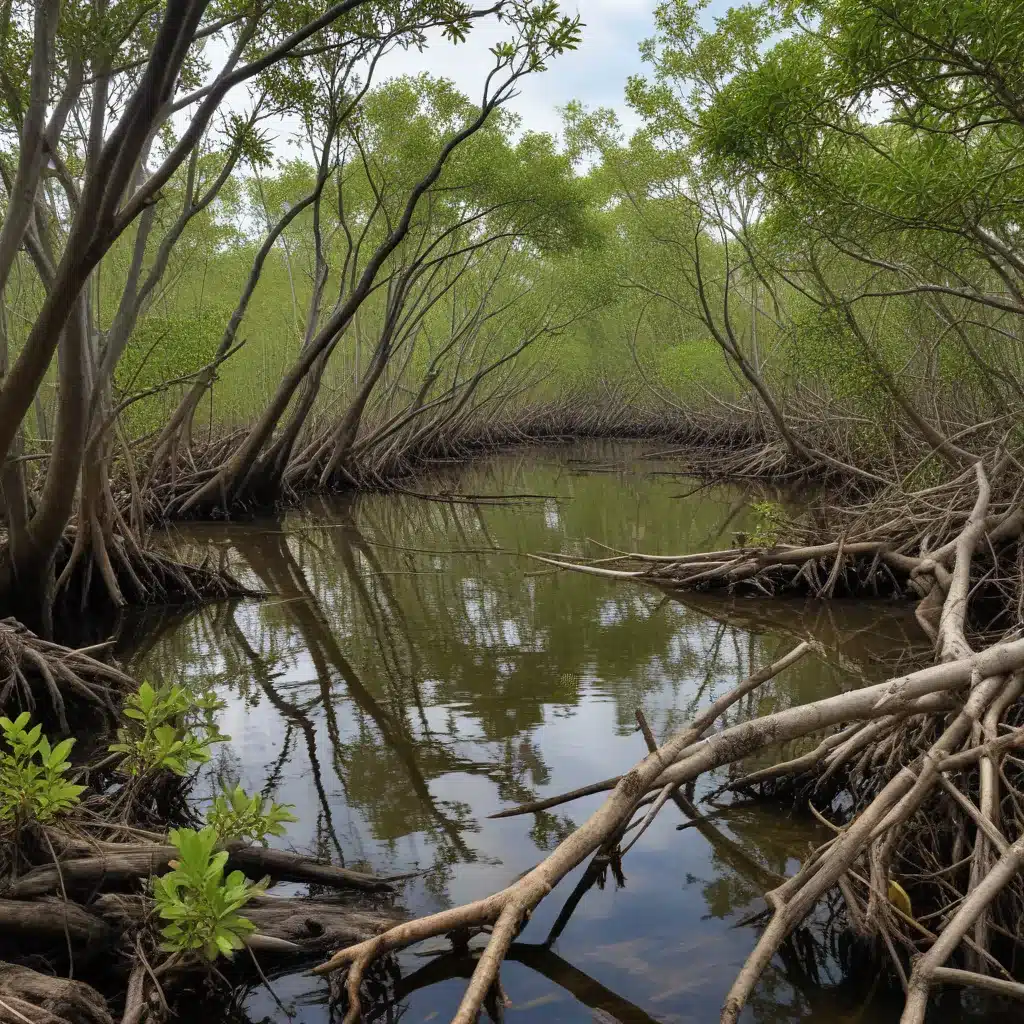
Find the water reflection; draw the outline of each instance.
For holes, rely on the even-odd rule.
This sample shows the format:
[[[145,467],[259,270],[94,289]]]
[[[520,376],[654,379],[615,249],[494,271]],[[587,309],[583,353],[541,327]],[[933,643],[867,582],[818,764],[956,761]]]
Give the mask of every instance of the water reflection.
[[[536,569],[521,552],[582,552],[591,540],[616,547],[671,553],[728,544],[731,533],[749,528],[751,493],[729,487],[694,489],[665,468],[635,461],[620,447],[502,457],[457,476],[461,495],[535,495],[531,499],[426,501],[409,494],[316,502],[274,520],[193,528],[180,542],[214,549],[245,579],[274,596],[133,624],[125,640],[137,672],[151,679],[187,677],[217,684],[230,704],[222,727],[233,736],[201,779],[196,794],[206,799],[221,780],[237,781],[298,807],[291,845],[382,872],[424,871],[403,896],[411,911],[429,911],[486,894],[526,870],[584,819],[598,799],[524,819],[487,820],[487,815],[512,803],[582,785],[626,768],[645,752],[633,715],[641,706],[659,737],[809,632],[826,644],[825,656],[807,658],[729,711],[737,720],[880,678],[917,633],[909,609],[891,605],[855,608],[670,596],[655,590]],[[680,814],[668,807],[625,861],[625,888],[582,867],[539,909],[502,974],[514,1011],[522,1020],[710,1021],[755,935],[735,923],[760,906],[761,893],[821,839],[815,825],[747,804],[712,808],[707,821],[679,831]],[[794,944],[758,991],[753,1020],[842,1020],[864,994],[856,979],[844,981],[827,933]],[[472,955],[425,958],[406,953],[392,996],[408,1020],[445,1020],[457,1004]],[[325,1022],[332,1012],[324,984],[293,976],[276,983],[299,1020]],[[253,994],[252,1019],[285,1019],[270,997]]]

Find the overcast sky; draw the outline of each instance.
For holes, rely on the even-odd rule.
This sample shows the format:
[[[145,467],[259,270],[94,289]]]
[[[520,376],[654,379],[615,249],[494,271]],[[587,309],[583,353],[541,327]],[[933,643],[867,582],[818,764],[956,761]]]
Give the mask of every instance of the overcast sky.
[[[557,133],[561,123],[558,109],[573,99],[581,100],[587,108],[614,107],[627,130],[638,123],[622,101],[627,77],[645,70],[638,53],[638,43],[654,34],[654,10],[659,0],[575,0],[563,0],[562,9],[567,12],[578,10],[585,24],[581,48],[552,61],[546,73],[526,77],[520,85],[519,94],[508,106],[523,118],[523,126],[535,130]],[[471,99],[478,100],[483,83],[494,62],[489,49],[508,30],[492,19],[474,28],[465,44],[452,45],[438,35],[424,51],[394,51],[378,67],[376,81],[397,75],[425,72],[450,79]],[[294,133],[294,128],[278,122],[267,125],[278,138],[276,148],[280,155],[290,155],[284,137]],[[704,18],[725,12],[731,0],[712,0]],[[234,95],[232,105],[244,106],[244,97]]]
[[[602,106],[616,107],[627,124],[631,121],[622,99],[627,76],[642,70],[637,44],[653,34],[655,0],[578,0],[576,7],[585,24],[581,47],[552,61],[546,73],[530,76],[521,83],[520,94],[509,106],[523,117],[524,126],[535,130],[556,132],[561,126],[557,108],[577,98],[591,108]],[[494,59],[488,48],[501,38],[503,26],[494,22],[475,28],[466,43],[455,46],[440,40],[422,52],[395,53],[383,70],[385,75],[425,71],[452,79],[460,90],[475,100]],[[563,3],[563,11],[572,12],[572,3]]]

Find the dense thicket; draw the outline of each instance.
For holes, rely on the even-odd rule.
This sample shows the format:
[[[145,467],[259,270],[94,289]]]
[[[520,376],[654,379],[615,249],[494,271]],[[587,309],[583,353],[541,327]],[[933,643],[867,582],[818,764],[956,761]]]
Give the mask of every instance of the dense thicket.
[[[545,60],[577,44],[578,21],[560,14],[556,3],[518,0],[477,12],[458,2],[308,4],[181,2],[49,3],[4,5],[2,26],[5,215],[0,241],[0,288],[4,295],[0,421],[6,539],[0,561],[0,589],[6,606],[47,627],[57,595],[85,601],[96,592],[115,603],[201,592],[202,588],[144,548],[143,520],[154,511],[223,510],[280,496],[293,453],[299,477],[329,480],[349,462],[370,399],[387,409],[375,426],[387,458],[402,438],[414,447],[428,429],[451,424],[507,385],[509,362],[572,315],[568,303],[532,287],[529,253],[565,250],[588,234],[574,181],[548,141],[528,136],[513,144],[500,110],[522,77],[543,70]],[[293,323],[272,342],[275,386],[244,411],[246,432],[212,451],[201,468],[188,457],[196,414],[220,367],[246,339],[237,335],[267,262],[288,274]],[[507,28],[476,106],[441,82],[395,82],[371,93],[375,66],[392,49],[423,45],[431,31],[460,41],[479,18],[494,16]],[[309,423],[335,348],[354,339],[353,388],[318,435]],[[270,118],[298,123],[313,165],[299,161],[271,169]],[[153,432],[135,405],[176,388],[172,414]],[[495,344],[493,318],[521,305],[515,341]],[[201,292],[212,261],[220,301],[213,306]],[[241,259],[250,264],[242,279],[224,272]],[[219,409],[208,426],[226,423]]]
[[[429,77],[373,83],[373,69],[392,48],[422,43],[433,28],[460,38],[483,13],[448,4],[383,5],[352,1],[317,11],[263,5],[173,9],[12,4],[5,23],[5,217],[0,252],[7,371],[0,401],[6,450],[4,591],[21,580],[12,609],[45,621],[54,598],[132,600],[187,591],[170,567],[147,558],[140,532],[155,517],[225,514],[275,502],[298,489],[383,483],[429,456],[514,430],[556,399],[543,430],[584,429],[590,407],[633,406],[619,422],[649,423],[652,407],[712,435],[742,425],[776,447],[774,470],[823,469],[877,485],[928,481],[1015,436],[1012,408],[1023,391],[1016,327],[1024,262],[1017,254],[1019,90],[1012,64],[1015,11],[769,4],[741,9],[709,27],[697,7],[668,3],[644,52],[652,70],[626,91],[644,126],[627,140],[610,113],[569,106],[563,143],[531,132],[502,110],[518,79],[576,42],[577,27],[549,3],[503,6],[510,35],[478,104]],[[300,156],[281,158],[282,120],[301,141]]]
[[[1019,222],[1024,86],[1019,70],[1024,18],[1020,4],[820,0],[747,5],[708,25],[699,6],[670,1],[657,8],[658,35],[643,46],[651,73],[630,83],[627,94],[644,127],[627,140],[610,113],[570,109],[566,137],[573,151],[595,162],[589,174],[613,229],[605,251],[626,294],[615,313],[640,378],[667,406],[720,413],[756,423],[761,444],[695,461],[706,469],[777,476],[812,472],[844,485],[821,516],[722,551],[653,554],[602,551],[591,563],[543,560],[595,576],[674,587],[815,596],[914,593],[918,622],[934,645],[935,663],[882,684],[712,730],[712,723],[783,664],[756,673],[687,727],[658,742],[645,731],[651,754],[620,776],[502,813],[534,813],[605,790],[606,801],[532,871],[487,898],[411,922],[338,952],[321,970],[346,969],[350,1005],[359,1008],[361,976],[380,956],[453,928],[491,928],[456,1019],[473,1020],[518,929],[555,883],[588,857],[595,877],[623,856],[669,798],[700,822],[686,787],[706,773],[730,766],[729,790],[784,795],[811,809],[835,834],[767,894],[766,926],[724,1003],[722,1022],[737,1022],[767,966],[830,893],[838,894],[842,924],[883,958],[906,992],[903,1024],[921,1024],[937,987],[955,984],[1020,1000],[1024,990],[1013,974],[1020,946],[1024,825],[1021,800],[1022,686],[1021,462],[1019,318],[1024,311],[1024,273]],[[700,376],[698,355],[709,340],[719,349],[733,383]],[[677,345],[692,356],[685,390],[665,374],[666,350]],[[744,772],[744,758],[773,749],[778,764]]]

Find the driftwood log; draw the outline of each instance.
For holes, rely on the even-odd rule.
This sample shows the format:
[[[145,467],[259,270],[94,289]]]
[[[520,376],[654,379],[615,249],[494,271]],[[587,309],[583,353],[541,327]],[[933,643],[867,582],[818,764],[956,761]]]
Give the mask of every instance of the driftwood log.
[[[100,954],[112,945],[116,935],[102,920],[77,903],[51,898],[30,901],[22,900],[0,899],[0,937],[13,943],[20,953],[37,943],[50,946],[70,944],[73,949],[84,952],[91,956]]]
[[[51,828],[46,830],[47,847],[62,851],[56,863],[38,866],[9,882],[0,894],[0,938],[7,939],[12,954],[26,952],[70,954],[78,964],[95,963],[105,956],[122,965],[134,962],[123,1021],[132,1024],[141,1020],[153,986],[139,950],[154,947],[153,938],[162,925],[152,898],[139,888],[141,882],[168,870],[169,862],[177,857],[177,848],[165,843],[120,843],[84,840]],[[388,880],[317,861],[303,855],[240,842],[227,843],[229,870],[241,870],[250,876],[314,883],[343,891],[344,898],[313,899],[265,894],[254,897],[241,911],[257,928],[244,940],[250,952],[269,966],[311,961],[341,945],[362,942],[400,923],[405,914],[388,905],[395,890]],[[0,1022],[43,1024],[105,1024],[110,1018],[101,996],[91,989],[12,967],[7,990],[0,976]],[[175,971],[187,973],[200,963],[178,958]]]
[[[64,891],[70,893],[97,890],[101,887],[116,888],[139,879],[166,872],[170,861],[177,857],[176,847],[164,844],[125,844],[103,843],[94,845],[100,852],[90,856],[68,858],[53,864],[36,867],[9,884],[0,894],[12,899],[26,899]],[[393,887],[387,880],[322,862],[299,854],[232,841],[223,847],[229,851],[228,870],[241,870],[252,879],[267,876],[280,881],[309,882],[337,888],[380,893],[394,893]]]
[[[81,982],[46,975],[22,966],[0,961],[0,1021],[4,1024],[25,1024],[26,1020],[34,1024],[114,1024],[105,999],[92,987]]]
[[[334,900],[264,895],[252,898],[242,912],[256,927],[256,932],[247,937],[246,944],[254,951],[274,957],[301,957],[319,954],[340,944],[364,941],[394,926],[407,916],[395,908],[378,908]],[[146,896],[106,893],[97,897],[88,910],[114,933],[121,935],[136,932],[154,923],[154,902]]]

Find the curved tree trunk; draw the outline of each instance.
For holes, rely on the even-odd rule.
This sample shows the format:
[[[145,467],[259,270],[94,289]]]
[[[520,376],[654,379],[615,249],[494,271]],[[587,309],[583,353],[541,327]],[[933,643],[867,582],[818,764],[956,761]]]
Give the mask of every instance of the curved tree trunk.
[[[85,448],[88,395],[88,379],[85,358],[87,324],[84,298],[80,298],[61,336],[58,358],[58,412],[55,434],[42,490],[35,513],[27,523],[21,536],[4,549],[0,563],[0,598],[8,609],[33,628],[48,636],[52,631],[56,558],[72,515]]]
[[[218,509],[227,512],[243,497],[247,477],[268,444],[294,396],[320,357],[331,348],[347,329],[353,318],[375,285],[377,277],[387,260],[409,233],[415,213],[421,199],[438,180],[451,154],[484,125],[492,113],[507,97],[514,76],[507,85],[498,88],[482,106],[477,116],[445,144],[428,173],[411,190],[401,217],[370,259],[347,298],[338,306],[283,378],[270,402],[237,449],[213,477],[199,486],[173,510],[182,514]]]

